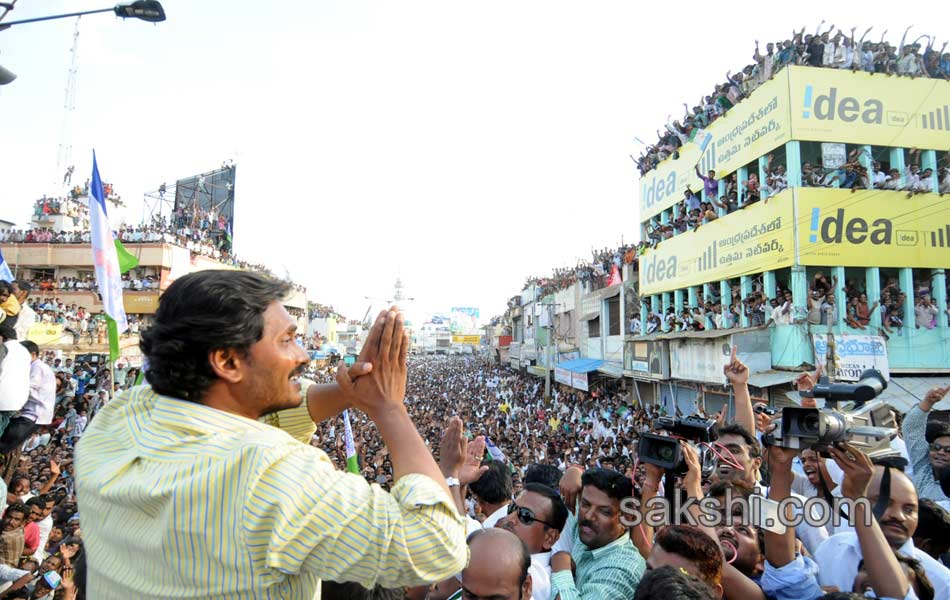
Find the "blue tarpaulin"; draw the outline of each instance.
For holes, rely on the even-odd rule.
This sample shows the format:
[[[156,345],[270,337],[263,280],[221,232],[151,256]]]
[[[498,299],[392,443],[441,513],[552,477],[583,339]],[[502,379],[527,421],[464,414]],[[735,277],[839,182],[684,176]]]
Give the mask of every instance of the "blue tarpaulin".
[[[558,363],[556,367],[568,370],[575,373],[586,373],[597,370],[603,365],[605,361],[598,359],[589,359],[581,358]]]

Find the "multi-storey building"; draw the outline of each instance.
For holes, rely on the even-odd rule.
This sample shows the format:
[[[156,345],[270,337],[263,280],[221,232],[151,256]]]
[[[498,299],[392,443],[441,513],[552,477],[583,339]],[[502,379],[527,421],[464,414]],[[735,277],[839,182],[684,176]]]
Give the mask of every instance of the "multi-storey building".
[[[641,178],[640,211],[643,238],[659,242],[639,258],[640,333],[626,336],[625,373],[640,382],[636,390],[659,402],[720,404],[725,401],[722,369],[733,343],[751,368],[755,395],[783,402],[796,371],[804,365],[824,364],[828,335],[833,335],[838,349],[835,375],[842,380],[855,380],[864,368],[878,367],[894,382],[884,395],[902,407],[950,373],[950,334],[945,267],[950,266],[950,200],[937,194],[940,177],[945,177],[950,145],[950,82],[936,79],[909,79],[842,70],[792,66],[781,71],[707,128],[705,133]],[[676,224],[687,189],[725,205],[695,229]],[[675,331],[669,326],[684,309],[702,324],[702,330]],[[786,290],[791,293],[791,310],[772,321],[772,298],[784,307]],[[719,185],[714,199],[698,175],[711,172]],[[762,316],[749,308],[760,293],[768,299]],[[720,315],[732,306],[739,317],[733,326]],[[756,202],[756,182],[762,185]],[[787,188],[775,183],[786,178]]]

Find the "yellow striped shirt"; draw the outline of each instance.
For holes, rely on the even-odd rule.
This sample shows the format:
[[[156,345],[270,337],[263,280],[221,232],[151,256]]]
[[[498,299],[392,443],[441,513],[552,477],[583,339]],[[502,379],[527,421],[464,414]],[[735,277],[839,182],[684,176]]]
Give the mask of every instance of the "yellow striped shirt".
[[[91,420],[76,450],[77,494],[88,564],[87,597],[98,600],[159,599],[319,599],[320,580],[355,581],[367,586],[401,587],[444,579],[464,569],[468,558],[464,522],[444,490],[428,477],[416,474],[400,477],[390,494],[356,475],[336,470],[326,453],[308,444],[314,430],[305,404],[258,422],[192,402],[158,395],[145,385],[120,394]]]

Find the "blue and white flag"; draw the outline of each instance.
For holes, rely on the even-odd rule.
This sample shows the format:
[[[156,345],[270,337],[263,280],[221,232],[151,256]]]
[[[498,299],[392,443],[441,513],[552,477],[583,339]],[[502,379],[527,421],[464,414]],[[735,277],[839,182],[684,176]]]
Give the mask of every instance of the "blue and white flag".
[[[486,438],[486,448],[492,460],[504,463],[507,462],[504,453],[488,438]]]
[[[0,251],[0,280],[8,282],[14,281],[14,276],[5,259],[2,254],[2,251]]]
[[[707,132],[703,129],[697,129],[693,138],[693,140],[700,148],[700,153],[704,153],[712,138],[712,134]]]
[[[115,322],[119,335],[129,329],[123,303],[121,274],[112,230],[109,224],[103,186],[99,173],[94,151],[93,156],[93,170],[90,185],[89,207],[93,258],[97,285],[102,298],[104,313]]]

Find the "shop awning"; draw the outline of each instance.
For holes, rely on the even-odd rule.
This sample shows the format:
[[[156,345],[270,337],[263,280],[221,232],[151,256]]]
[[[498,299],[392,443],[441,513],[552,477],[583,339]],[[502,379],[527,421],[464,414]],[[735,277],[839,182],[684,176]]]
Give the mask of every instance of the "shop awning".
[[[750,374],[749,385],[760,388],[766,388],[791,382],[797,379],[801,372],[789,371],[785,371],[769,370]]]
[[[899,411],[905,413],[925,397],[928,391],[934,387],[944,387],[950,384],[950,377],[946,376],[920,377],[902,377],[892,376],[887,387],[878,398],[885,401]],[[934,410],[950,410],[950,398],[945,398],[934,406]]]
[[[558,363],[557,367],[568,370],[575,373],[586,373],[598,370],[603,365],[605,361],[598,359],[588,359],[582,358]]]
[[[545,367],[541,366],[534,365],[530,365],[526,369],[528,373],[540,377],[545,377],[548,371]]]
[[[597,369],[599,373],[618,379],[623,377],[624,373],[622,364],[613,362],[605,362],[602,366]]]

